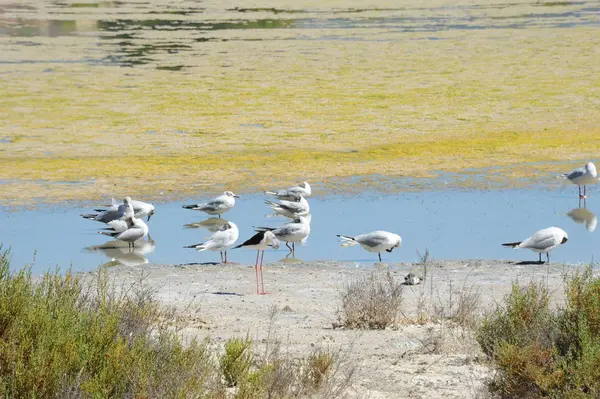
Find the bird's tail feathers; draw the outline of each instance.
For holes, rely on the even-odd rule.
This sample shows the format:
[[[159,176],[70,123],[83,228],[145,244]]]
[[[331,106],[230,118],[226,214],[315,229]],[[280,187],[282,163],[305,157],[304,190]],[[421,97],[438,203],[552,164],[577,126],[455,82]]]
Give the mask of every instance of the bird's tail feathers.
[[[272,195],[276,196],[277,194],[276,192],[268,191],[264,191],[264,194],[267,195]]]
[[[511,243],[503,243],[502,246],[514,248],[516,248],[522,243],[520,242],[513,242]]]
[[[81,217],[87,219],[91,220],[95,220],[95,218],[99,215],[95,214],[81,214]]]
[[[273,201],[267,200],[263,201],[268,205],[272,207],[279,207],[280,204],[277,203]]]
[[[101,213],[106,211],[106,209],[98,208],[99,209],[94,209],[95,212]]]
[[[275,230],[275,228],[269,227],[253,226],[256,232],[260,232],[271,231]]]
[[[203,243],[199,243],[201,244],[197,244],[186,246],[183,247],[186,248],[191,248],[195,249],[199,251],[203,251],[206,250],[205,244]]]
[[[341,235],[337,235],[341,240],[341,245],[345,247],[350,246],[356,245],[357,243],[354,237],[345,236]]]
[[[198,206],[196,205],[183,205],[182,208],[187,209],[194,209]]]
[[[120,232],[112,231],[99,231],[98,233],[106,236],[115,237],[120,234],[118,233]]]

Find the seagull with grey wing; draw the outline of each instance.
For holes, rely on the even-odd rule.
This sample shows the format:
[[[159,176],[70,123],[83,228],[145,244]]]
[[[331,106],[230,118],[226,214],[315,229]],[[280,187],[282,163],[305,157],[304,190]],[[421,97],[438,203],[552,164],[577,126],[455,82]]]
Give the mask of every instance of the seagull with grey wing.
[[[522,248],[529,249],[539,254],[539,263],[542,263],[541,254],[546,252],[548,264],[550,260],[549,254],[552,250],[568,241],[568,234],[563,230],[556,227],[551,227],[537,231],[530,237],[522,241],[501,244],[504,246],[514,248]]]
[[[235,205],[235,198],[240,198],[231,191],[225,191],[223,194],[217,197],[206,203],[190,205],[183,205],[182,207],[185,209],[197,210],[202,211],[210,215],[216,215],[220,218],[222,214],[232,209]]]
[[[103,231],[99,231],[99,233],[105,235],[110,236],[118,240],[126,242],[129,244],[129,248],[135,248],[135,241],[139,240],[148,235],[149,230],[147,224],[141,219],[133,216],[126,219],[125,218],[126,226],[125,230],[121,231],[110,231],[110,229]]]
[[[304,216],[300,216],[293,221],[293,222],[285,224],[277,228],[261,227],[255,227],[255,231],[259,232],[263,231],[271,231],[278,240],[285,242],[287,247],[290,251],[287,256],[291,255],[295,258],[295,243],[305,242],[310,234],[310,219]],[[290,241],[292,244],[291,248],[289,245]]]
[[[229,221],[222,226],[221,229],[213,234],[210,239],[203,243],[186,246],[183,248],[193,248],[199,251],[211,250],[212,251],[219,251],[221,256],[221,263],[228,263],[227,258],[227,251],[232,248],[239,237],[239,231],[237,225],[234,223]]]
[[[295,195],[300,195],[306,198],[311,196],[312,192],[311,187],[308,182],[304,181],[296,186],[281,190],[275,191],[265,191],[265,194],[275,196],[281,200],[294,200]]]
[[[155,206],[152,204],[137,200],[129,199],[134,212],[134,216],[138,218],[147,217],[148,222],[155,213]],[[95,211],[101,213],[106,212],[112,210],[116,210],[120,206],[118,202],[117,203],[113,197],[112,204],[106,208],[95,209]]]
[[[310,207],[307,200],[301,195],[295,194],[292,201],[282,200],[278,202],[271,201],[269,200],[265,200],[265,203],[271,207],[277,214],[293,219],[295,219],[300,216],[307,216],[310,212]]]
[[[122,221],[135,215],[134,214],[132,203],[131,197],[126,197],[123,201],[123,204],[119,205],[115,204],[107,209],[99,213],[95,214],[83,214],[80,216],[86,219],[92,220],[107,224],[113,221],[119,220]]]
[[[571,172],[567,174],[561,175],[566,179],[572,183],[578,185],[579,194],[579,198],[583,199],[587,198],[586,186],[592,184],[596,184],[598,181],[598,176],[597,171],[595,166],[592,162],[588,162],[584,167],[576,169]],[[583,195],[581,190],[581,186],[583,186]]]
[[[341,240],[342,246],[346,247],[348,246],[359,245],[367,251],[370,252],[377,252],[380,262],[382,261],[381,256],[382,251],[392,252],[394,248],[399,248],[401,244],[402,240],[399,235],[385,231],[376,231],[364,234],[353,237],[341,235],[337,235]]]

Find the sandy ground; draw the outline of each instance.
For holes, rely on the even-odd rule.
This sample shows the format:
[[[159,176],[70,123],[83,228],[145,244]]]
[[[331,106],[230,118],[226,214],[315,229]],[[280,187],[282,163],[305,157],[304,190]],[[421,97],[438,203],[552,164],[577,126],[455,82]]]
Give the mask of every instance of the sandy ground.
[[[356,372],[348,397],[387,398],[409,397],[450,398],[485,397],[485,382],[493,373],[479,349],[470,330],[455,327],[447,320],[440,322],[439,314],[450,315],[460,292],[479,296],[478,314],[489,308],[507,293],[513,280],[525,284],[533,280],[547,282],[556,303],[561,301],[564,276],[582,266],[518,264],[501,261],[466,260],[462,261],[429,261],[425,284],[404,287],[402,310],[396,327],[375,331],[359,331],[333,327],[338,319],[340,293],[348,283],[376,270],[389,270],[400,280],[409,272],[424,273],[421,264],[359,265],[325,261],[321,262],[269,263],[265,270],[266,289],[270,295],[256,296],[254,266],[235,264],[144,265],[137,267],[117,267],[109,269],[109,275],[121,284],[142,279],[154,289],[158,298],[166,305],[176,305],[190,321],[184,334],[201,338],[208,336],[216,342],[223,342],[231,337],[248,335],[258,343],[264,343],[271,325],[271,337],[278,336],[293,356],[307,355],[316,345],[342,351],[345,367],[356,366]],[[430,320],[422,324],[417,322],[419,303],[423,303]],[[271,317],[274,306],[279,310],[275,317]]]

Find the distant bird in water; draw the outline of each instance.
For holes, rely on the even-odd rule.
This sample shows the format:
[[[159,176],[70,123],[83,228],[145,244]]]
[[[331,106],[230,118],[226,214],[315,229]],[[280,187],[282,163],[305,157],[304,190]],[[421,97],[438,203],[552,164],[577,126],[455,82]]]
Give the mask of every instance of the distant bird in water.
[[[380,262],[382,261],[381,252],[384,250],[390,253],[396,248],[400,247],[402,240],[399,235],[385,231],[375,231],[370,233],[359,235],[355,237],[336,235],[341,239],[342,245],[345,247],[359,244],[366,250],[369,252],[377,252]]]
[[[562,176],[572,183],[578,185],[579,194],[579,198],[583,199],[587,198],[586,186],[592,184],[596,184],[598,181],[598,176],[597,171],[595,166],[592,162],[588,162],[584,167],[576,169],[569,173]],[[581,186],[583,186],[583,193],[582,195]]]
[[[263,265],[264,255],[264,251],[270,247],[277,249],[279,246],[279,241],[271,231],[260,231],[243,243],[232,249],[243,248],[253,249],[257,250],[257,254],[255,266],[256,278],[256,287],[258,295],[262,295],[267,294],[264,289]],[[260,275],[262,291],[259,292],[258,273],[259,268],[258,264],[259,254],[262,252],[260,263]]]
[[[222,214],[232,209],[235,205],[235,198],[240,198],[231,191],[225,191],[223,194],[206,203],[191,205],[183,205],[182,207],[185,209],[189,209],[202,211],[210,215],[216,215],[220,218]]]
[[[279,199],[284,200],[294,200],[295,195],[300,195],[306,198],[311,196],[312,192],[311,186],[306,181],[301,183],[296,186],[281,190],[277,191],[265,191],[265,195],[271,195],[275,196]]]
[[[295,258],[295,248],[294,244],[297,242],[304,242],[310,234],[310,219],[305,216],[300,216],[291,223],[285,224],[278,228],[260,227],[254,227],[257,232],[271,231],[279,240],[285,242],[287,247],[290,251],[287,256],[291,255]],[[291,248],[289,245],[290,241],[292,244]]]
[[[150,221],[150,218],[155,214],[155,208],[152,204],[141,201],[129,199],[131,205],[133,209],[134,215],[137,218],[147,217],[147,221]],[[122,206],[112,197],[111,204],[108,208],[100,209],[95,209],[95,211],[100,213],[118,209],[119,206]]]
[[[222,226],[220,230],[214,233],[209,240],[203,243],[186,246],[183,248],[193,248],[199,251],[211,250],[212,251],[219,251],[221,256],[221,263],[227,263],[227,250],[232,248],[239,237],[239,231],[237,225],[232,222],[228,222]]]
[[[547,258],[547,262],[550,263],[549,253],[555,248],[562,244],[566,243],[568,240],[568,234],[563,230],[556,227],[552,227],[543,229],[536,232],[530,237],[522,241],[502,244],[504,246],[514,248],[525,248],[539,253],[539,263],[542,263],[541,254],[546,252]]]
[[[141,219],[134,216],[129,217],[125,220],[126,224],[126,229],[123,231],[119,231],[107,229],[98,233],[109,236],[121,241],[127,242],[129,244],[129,248],[135,248],[135,241],[139,240],[146,236],[149,230],[147,224]]]
[[[310,212],[310,207],[307,200],[300,195],[293,195],[291,201],[285,200],[280,200],[280,202],[276,202],[268,200],[265,200],[265,203],[271,207],[277,214],[293,219],[294,219],[300,216],[307,216]]]

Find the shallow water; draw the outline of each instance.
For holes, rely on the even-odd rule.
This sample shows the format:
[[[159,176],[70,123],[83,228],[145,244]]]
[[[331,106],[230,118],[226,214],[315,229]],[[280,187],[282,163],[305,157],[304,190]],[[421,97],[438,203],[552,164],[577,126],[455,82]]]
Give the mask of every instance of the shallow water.
[[[551,254],[552,262],[587,263],[600,258],[599,234],[596,230],[596,212],[600,212],[600,199],[592,197],[587,200],[585,208],[578,206],[577,192],[570,187],[561,191],[544,189],[472,191],[456,190],[389,195],[371,192],[355,196],[346,195],[311,198],[312,230],[306,245],[296,247],[296,257],[302,260],[333,260],[372,264],[377,260],[376,254],[367,253],[359,247],[344,248],[339,245],[335,234],[355,235],[378,229],[399,233],[403,239],[401,249],[382,254],[385,262],[418,262],[417,251],[429,250],[434,259],[501,259],[530,261],[537,260],[537,254],[527,250],[513,250],[501,247],[500,243],[524,239],[537,229],[553,226],[562,227],[569,235],[569,241]],[[219,260],[219,254],[214,252],[195,252],[182,246],[202,242],[211,234],[205,227],[194,228],[189,226],[206,221],[209,217],[203,213],[181,209],[181,203],[158,204],[155,217],[149,223],[152,241],[140,245],[133,254],[124,246],[98,234],[100,223],[82,219],[78,214],[90,212],[90,205],[67,208],[46,205],[34,210],[12,211],[0,210],[1,221],[0,242],[12,249],[12,267],[17,268],[32,260],[36,250],[35,272],[59,265],[62,269],[69,266],[78,271],[91,270],[101,265],[153,263],[172,264],[214,262]],[[225,214],[227,219],[235,222],[241,230],[239,243],[253,235],[252,225],[276,226],[288,220],[280,217],[266,217],[269,213],[261,194],[241,197],[233,210]],[[229,254],[230,261],[253,264],[257,253],[247,250],[232,250]],[[279,250],[265,253],[265,262],[285,259],[287,251],[283,244]]]

